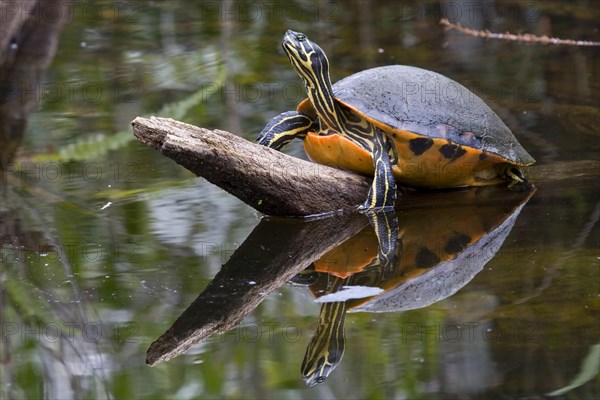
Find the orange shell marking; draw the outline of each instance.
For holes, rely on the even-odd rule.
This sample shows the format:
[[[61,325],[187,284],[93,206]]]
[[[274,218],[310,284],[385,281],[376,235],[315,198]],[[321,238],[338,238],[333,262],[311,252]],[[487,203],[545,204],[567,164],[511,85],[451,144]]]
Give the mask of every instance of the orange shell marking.
[[[389,128],[385,130],[392,138],[398,154],[398,164],[393,166],[393,172],[397,181],[408,185],[435,188],[491,185],[500,183],[504,181],[498,174],[496,166],[508,163],[503,158],[491,153],[485,153],[480,150],[456,145],[460,155],[456,158],[449,158],[443,155],[440,150],[443,146],[454,145],[445,140],[433,138],[431,147],[422,154],[417,155],[410,149],[409,140],[424,137],[408,131],[393,130]],[[312,160],[318,163],[342,169],[349,170],[368,176],[373,176],[374,172],[372,155],[343,136],[338,134],[320,136],[312,132],[307,135],[304,141],[305,152]]]

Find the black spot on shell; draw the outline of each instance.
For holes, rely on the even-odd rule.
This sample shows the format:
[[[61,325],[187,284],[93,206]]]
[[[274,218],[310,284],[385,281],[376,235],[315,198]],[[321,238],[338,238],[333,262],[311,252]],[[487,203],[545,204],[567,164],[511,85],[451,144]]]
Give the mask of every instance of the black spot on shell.
[[[416,267],[424,269],[426,268],[430,268],[438,264],[440,261],[439,257],[432,251],[425,247],[421,247],[419,251],[416,256],[415,263],[416,261]]]
[[[465,150],[460,146],[456,144],[449,143],[444,145],[440,147],[439,151],[444,157],[449,159],[451,160],[455,160],[466,154],[466,150]]]
[[[487,154],[484,150],[479,156],[479,160],[485,160],[487,158]]]
[[[457,254],[464,250],[468,245],[471,240],[470,236],[462,234],[458,234],[453,237],[447,242],[445,246],[444,251],[449,254]]]
[[[433,144],[433,140],[429,138],[414,138],[409,141],[409,147],[412,152],[416,155],[418,156],[422,154],[430,148]]]

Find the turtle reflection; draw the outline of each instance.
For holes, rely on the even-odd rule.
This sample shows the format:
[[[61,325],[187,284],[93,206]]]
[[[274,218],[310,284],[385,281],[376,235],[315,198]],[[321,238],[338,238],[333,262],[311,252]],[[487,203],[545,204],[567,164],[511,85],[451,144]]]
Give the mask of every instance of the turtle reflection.
[[[498,251],[512,228],[529,195],[520,204],[508,203],[487,205],[470,203],[461,207],[418,208],[399,214],[398,220],[394,214],[379,214],[371,217],[371,225],[326,254],[292,279],[290,283],[295,286],[307,286],[321,305],[318,328],[308,346],[301,368],[302,377],[309,387],[324,382],[341,361],[345,350],[344,324],[347,312],[392,312],[421,308],[452,295],[470,281]]]

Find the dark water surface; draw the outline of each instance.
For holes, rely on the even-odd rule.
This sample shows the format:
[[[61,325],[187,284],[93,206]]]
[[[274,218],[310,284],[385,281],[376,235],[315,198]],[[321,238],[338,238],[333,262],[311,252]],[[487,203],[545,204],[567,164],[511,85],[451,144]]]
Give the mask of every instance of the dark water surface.
[[[600,11],[595,1],[448,1],[254,2],[184,1],[71,2],[56,9],[62,20],[46,9],[33,18],[41,31],[8,43],[14,67],[2,67],[2,189],[0,240],[1,398],[290,398],[529,398],[591,399],[600,397],[600,227],[600,52],[597,47],[551,46],[479,39],[443,29],[437,22],[443,15],[472,28],[600,41]],[[272,116],[295,107],[305,92],[279,45],[287,28],[306,33],[328,53],[333,81],[365,68],[391,64],[409,64],[440,72],[472,89],[499,114],[538,163],[528,171],[538,191],[518,194],[497,188],[406,195],[397,215],[400,247],[394,263],[385,269],[366,265],[377,257],[377,241],[366,217],[358,215],[309,222],[263,217],[240,201],[134,140],[129,124],[135,116],[163,115],[201,126],[228,130],[252,140]],[[326,381],[309,388],[300,369],[318,359],[319,344],[336,364]],[[285,151],[304,158],[300,142]],[[22,5],[15,1],[2,19]]]

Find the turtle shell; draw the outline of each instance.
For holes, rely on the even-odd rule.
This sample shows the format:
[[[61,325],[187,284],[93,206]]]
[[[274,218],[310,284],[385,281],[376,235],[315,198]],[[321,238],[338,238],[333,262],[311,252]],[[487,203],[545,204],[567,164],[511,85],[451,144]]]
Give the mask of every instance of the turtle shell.
[[[510,130],[496,114],[476,95],[460,84],[438,73],[411,66],[394,65],[365,70],[342,79],[333,85],[333,92],[339,104],[366,119],[387,133],[393,140],[398,156],[398,164],[392,167],[397,181],[417,186],[440,187],[473,186],[492,184],[502,182],[500,165],[526,166],[536,162],[519,143]],[[323,136],[311,132],[304,141],[306,151],[310,158],[317,162],[370,175],[374,172],[371,154],[341,135],[336,134]],[[317,114],[307,98],[297,106],[299,111],[311,115]]]

